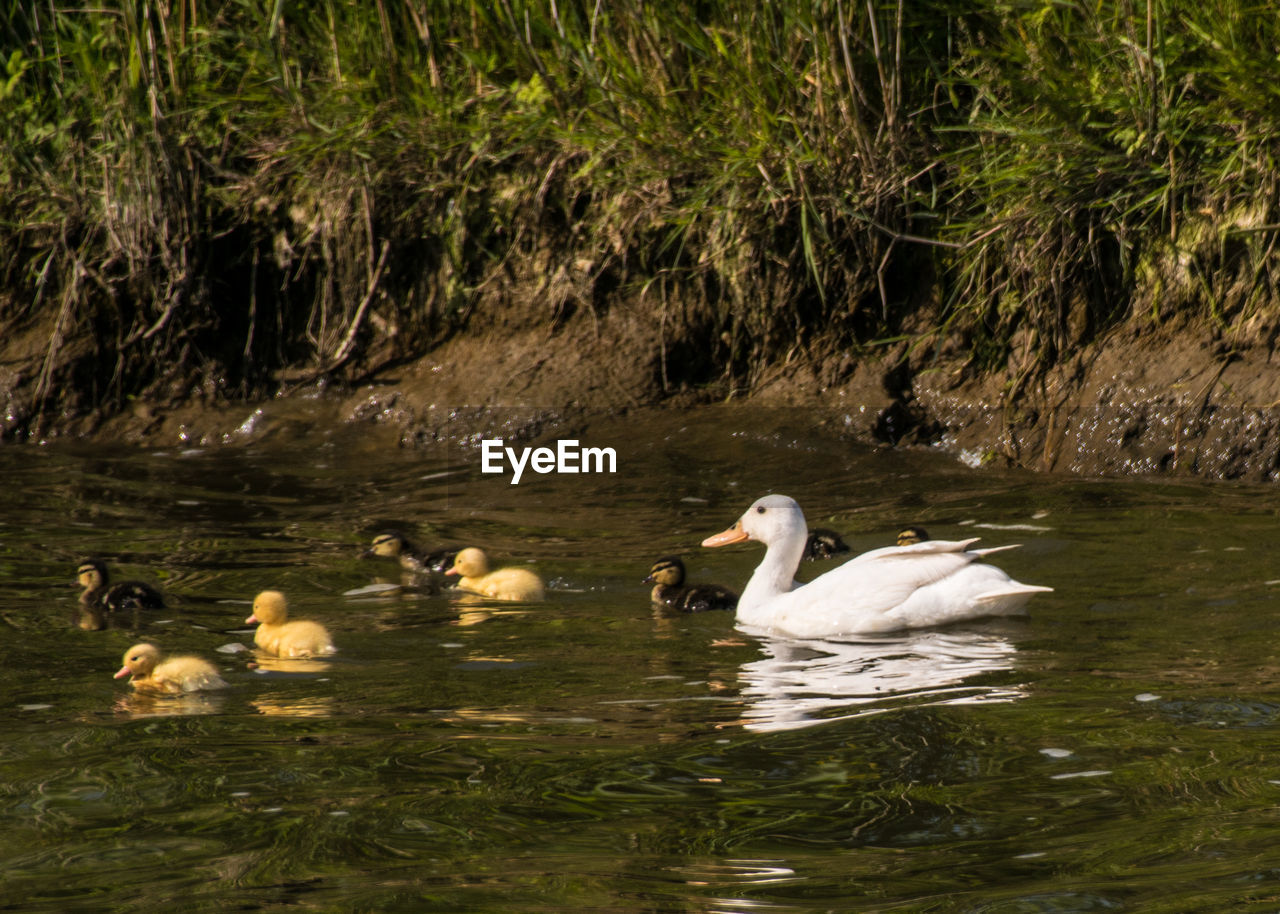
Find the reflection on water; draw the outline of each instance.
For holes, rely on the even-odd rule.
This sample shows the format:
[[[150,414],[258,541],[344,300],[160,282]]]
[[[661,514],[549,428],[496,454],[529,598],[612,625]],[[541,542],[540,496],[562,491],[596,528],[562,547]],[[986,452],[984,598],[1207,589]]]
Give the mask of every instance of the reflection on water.
[[[1025,693],[1009,686],[967,683],[970,679],[992,672],[1015,669],[1017,647],[1004,636],[970,631],[925,631],[838,641],[759,638],[765,657],[741,666],[741,695],[749,704],[743,715],[747,729],[762,731],[789,729],[885,711],[898,706],[898,699],[910,698],[913,702],[944,704],[1014,700]]]
[[[260,714],[276,717],[317,718],[331,717],[337,705],[330,697],[309,697],[279,698],[255,698],[248,704]]]
[[[790,905],[782,905],[723,893],[802,883],[803,879],[780,860],[727,859],[722,861],[695,861],[671,868],[674,874],[696,889],[710,890],[701,909],[709,914],[770,914],[797,910]]]
[[[252,652],[254,657],[253,666],[254,670],[261,675],[282,674],[295,674],[304,678],[331,671],[333,667],[332,660],[322,659],[280,657],[265,653],[255,648]]]
[[[1280,698],[1275,656],[1274,490],[1190,483],[1062,480],[965,468],[937,453],[859,449],[802,415],[705,411],[696,415],[631,413],[573,433],[587,444],[618,447],[618,472],[608,478],[533,476],[519,486],[481,473],[467,451],[398,451],[369,427],[235,450],[133,451],[65,446],[0,451],[0,729],[0,849],[7,896],[32,913],[86,910],[224,910],[813,912],[835,910],[1238,910],[1280,895],[1273,836]],[[1018,528],[1023,546],[1000,562],[1013,576],[1057,587],[1023,619],[840,642],[787,642],[736,631],[729,613],[654,614],[643,577],[656,555],[682,554],[692,579],[742,586],[759,560],[758,549],[702,550],[697,544],[757,496],[773,490],[797,497],[814,525],[836,528],[856,551],[882,545],[906,523],[952,539],[979,528]],[[473,543],[533,562],[553,585],[544,604],[517,606],[405,586],[394,566],[359,559],[376,532],[393,527],[422,543]],[[261,658],[245,647],[246,595],[274,588],[332,631],[341,653],[320,662]],[[232,689],[180,696],[140,695],[109,679],[129,644],[146,640],[215,660]],[[85,554],[162,587],[174,610],[110,618],[102,631],[79,628],[71,577]]]
[[[451,604],[457,611],[453,624],[460,626],[474,626],[499,617],[518,617],[537,612],[537,608],[525,608],[521,605],[497,600],[464,591],[451,590],[447,592]]]
[[[114,705],[115,712],[133,718],[143,718],[216,714],[225,709],[226,695],[215,692],[192,692],[177,694],[158,694],[151,691],[131,691],[118,697]]]

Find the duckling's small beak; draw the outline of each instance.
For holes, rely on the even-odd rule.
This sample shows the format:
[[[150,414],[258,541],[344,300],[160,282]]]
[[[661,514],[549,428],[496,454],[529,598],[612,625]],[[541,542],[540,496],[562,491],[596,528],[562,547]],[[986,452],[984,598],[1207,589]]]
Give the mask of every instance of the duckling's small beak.
[[[460,575],[461,573],[458,568],[454,566],[443,572],[447,576]]]
[[[645,583],[646,584],[651,583],[655,583],[655,579],[653,574],[651,574],[643,578],[641,583]]]
[[[129,666],[125,665],[119,671],[114,674],[113,679],[119,679],[132,674],[132,671]]]
[[[245,624],[259,624],[259,620],[257,619],[255,614],[251,614],[250,616],[245,619]]]
[[[745,541],[749,539],[749,535],[743,528],[742,521],[738,520],[733,526],[722,532],[709,537],[703,540],[701,545],[705,547],[717,547]]]

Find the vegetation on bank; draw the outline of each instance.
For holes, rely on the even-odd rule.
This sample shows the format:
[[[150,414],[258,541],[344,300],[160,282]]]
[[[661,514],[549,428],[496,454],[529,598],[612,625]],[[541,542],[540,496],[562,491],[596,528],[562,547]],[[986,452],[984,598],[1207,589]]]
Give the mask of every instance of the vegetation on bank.
[[[567,0],[423,0],[293,3],[282,0],[133,0],[78,8],[8,0],[0,50],[0,339],[11,390],[7,432],[31,431],[49,411],[115,409],[131,396],[260,393],[280,380],[338,372],[353,376],[422,350],[468,324],[549,324],[626,303],[651,307],[665,344],[701,354],[665,382],[748,381],[761,366],[804,347],[858,348],[905,337],[923,344],[962,339],[977,369],[1005,364],[1016,333],[1034,370],[1133,314],[1155,320],[1187,315],[1211,332],[1272,338],[1280,308],[1277,285],[1280,18],[1252,0],[981,0],[977,3],[827,0],[682,4]]]

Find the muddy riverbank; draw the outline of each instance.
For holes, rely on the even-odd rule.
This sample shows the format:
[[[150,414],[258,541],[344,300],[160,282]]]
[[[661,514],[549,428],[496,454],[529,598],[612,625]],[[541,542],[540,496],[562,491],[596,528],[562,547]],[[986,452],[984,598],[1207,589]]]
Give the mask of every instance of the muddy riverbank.
[[[841,438],[948,449],[970,462],[1001,461],[1054,473],[1158,473],[1269,481],[1280,463],[1274,342],[1280,322],[1280,207],[1272,69],[1278,26],[1241,5],[1138,15],[1126,4],[1042,10],[989,2],[958,15],[952,5],[868,6],[837,16],[800,2],[769,9],[655,4],[642,18],[534,5],[496,15],[489,5],[333,6],[324,17],[280,4],[268,28],[256,11],[235,6],[24,13],[13,19],[0,115],[0,295],[0,441],[237,442],[322,428],[376,429],[397,447],[496,431],[532,439],[635,408],[757,405],[803,409]],[[1168,36],[1137,54],[1141,34]]]
[[[597,418],[635,409],[770,407],[803,410],[834,437],[898,447],[937,447],[971,463],[994,461],[1048,472],[1093,475],[1168,474],[1257,481],[1274,479],[1280,471],[1280,375],[1268,333],[1258,329],[1252,339],[1206,339],[1202,328],[1121,328],[1045,372],[1020,363],[1016,349],[1004,373],[974,374],[963,351],[913,349],[908,342],[862,357],[814,346],[761,369],[755,383],[733,386],[681,339],[657,332],[656,314],[616,307],[603,318],[580,317],[557,328],[496,326],[460,334],[427,351],[353,379],[298,371],[269,398],[235,398],[219,392],[213,380],[183,396],[153,392],[115,413],[77,409],[69,396],[58,422],[46,423],[34,441],[68,437],[153,446],[234,444],[312,434],[318,426],[364,428],[390,446],[421,447],[445,440],[464,443],[488,435],[523,441],[581,432]],[[20,417],[34,359],[22,371],[11,367],[22,360],[8,346],[3,394],[10,423]]]

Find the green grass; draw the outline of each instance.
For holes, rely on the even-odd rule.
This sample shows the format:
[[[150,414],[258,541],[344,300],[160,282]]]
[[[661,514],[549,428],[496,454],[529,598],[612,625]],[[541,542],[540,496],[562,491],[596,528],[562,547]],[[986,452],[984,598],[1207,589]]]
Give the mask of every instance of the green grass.
[[[29,427],[69,388],[80,392],[77,408],[115,408],[139,392],[186,396],[202,378],[227,396],[269,390],[281,372],[359,374],[425,349],[461,328],[523,309],[525,321],[555,323],[571,310],[640,302],[710,355],[700,376],[750,384],[762,367],[807,346],[858,349],[905,335],[924,343],[947,334],[967,341],[976,370],[1000,369],[1020,332],[1041,367],[1124,320],[1187,317],[1222,335],[1275,316],[1280,20],[1246,0],[1119,2],[850,3],[840,0],[687,4],[420,0],[297,4],[268,0],[110,2],[81,8],[8,0],[0,44],[0,321],[13,339],[24,326],[59,326],[27,384]],[[513,305],[542,288],[545,300]]]

